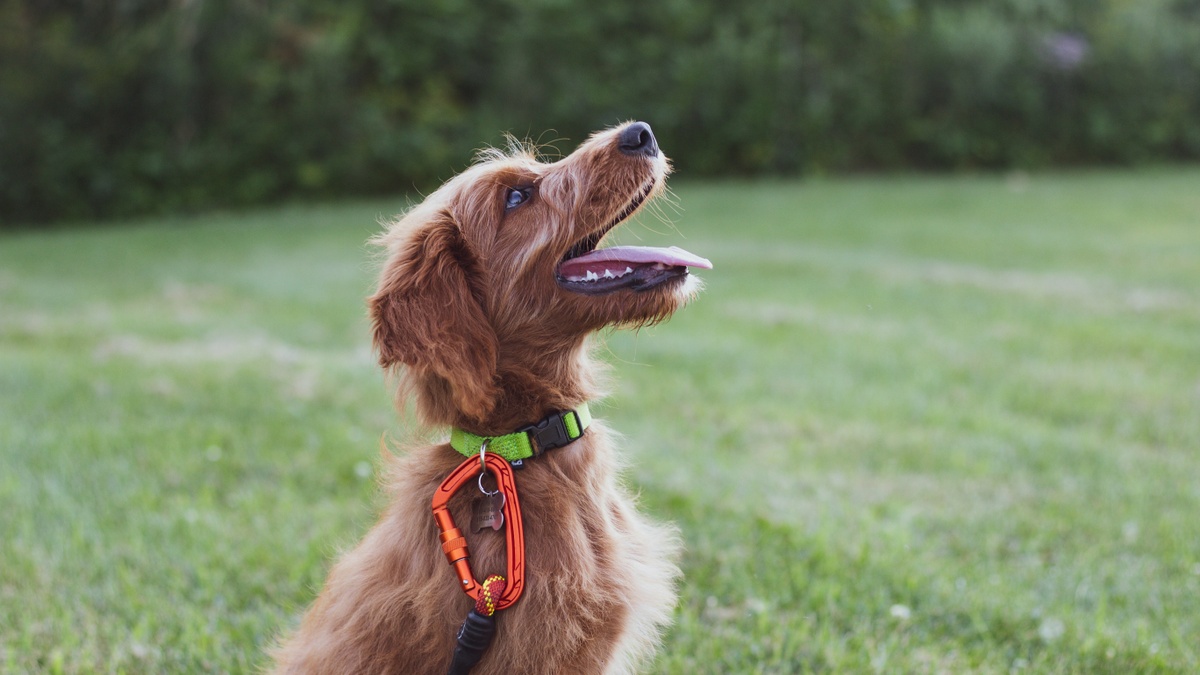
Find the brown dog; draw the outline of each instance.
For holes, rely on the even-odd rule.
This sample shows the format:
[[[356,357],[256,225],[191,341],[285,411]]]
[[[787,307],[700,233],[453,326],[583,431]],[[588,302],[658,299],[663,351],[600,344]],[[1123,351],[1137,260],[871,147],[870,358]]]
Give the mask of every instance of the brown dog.
[[[640,326],[664,320],[700,290],[687,266],[710,267],[707,261],[676,248],[596,247],[604,236],[663,190],[669,166],[647,124],[636,122],[596,134],[565,159],[546,165],[527,152],[491,153],[391,224],[378,240],[389,256],[369,305],[380,362],[387,369],[408,368],[401,402],[411,397],[423,424],[452,427],[488,438],[510,434],[557,412],[574,410],[599,396],[599,368],[589,355],[589,334],[607,325]],[[612,433],[596,422],[579,439],[528,460],[515,473],[527,546],[524,594],[512,607],[496,614],[497,634],[474,674],[633,672],[650,658],[674,609],[678,543],[674,531],[641,517],[629,493],[618,483]],[[429,506],[437,486],[466,458],[446,443],[389,458],[389,505],[378,524],[332,568],[324,588],[297,631],[275,652],[277,673],[446,673],[458,629],[472,605],[444,554]],[[469,542],[471,566],[479,577],[506,569],[504,532],[467,529],[482,494],[473,482],[450,501],[450,510]]]

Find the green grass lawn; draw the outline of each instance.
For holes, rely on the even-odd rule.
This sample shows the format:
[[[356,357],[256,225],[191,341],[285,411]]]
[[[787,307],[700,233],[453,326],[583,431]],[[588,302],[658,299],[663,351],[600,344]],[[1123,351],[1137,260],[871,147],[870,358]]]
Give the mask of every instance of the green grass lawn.
[[[619,386],[595,412],[626,434],[630,473],[647,511],[680,524],[687,549],[681,602],[656,670],[668,673],[1193,673],[1200,663],[1200,169],[1017,176],[678,184],[677,232],[649,217],[622,239],[677,243],[714,261],[704,296],[664,326],[604,338]],[[405,435],[369,349],[363,299],[372,287],[373,263],[363,240],[405,203],[398,200],[0,235],[0,670],[7,672],[246,672],[262,664],[264,646],[310,602],[334,554],[364,533],[381,501],[374,483],[381,434]]]

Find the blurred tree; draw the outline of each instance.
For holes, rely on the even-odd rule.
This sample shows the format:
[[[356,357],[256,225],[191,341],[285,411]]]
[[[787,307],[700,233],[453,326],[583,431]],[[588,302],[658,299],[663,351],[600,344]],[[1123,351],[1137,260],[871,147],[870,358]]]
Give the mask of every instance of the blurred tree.
[[[502,132],[575,142],[591,131],[632,117],[648,120],[681,170],[699,176],[920,167],[938,169],[1197,159],[1200,148],[1200,0],[842,0],[766,0],[738,5],[710,0],[583,2],[579,0],[111,0],[0,0],[0,224],[237,206],[284,198],[386,193],[429,187],[463,167],[475,147],[502,142]]]

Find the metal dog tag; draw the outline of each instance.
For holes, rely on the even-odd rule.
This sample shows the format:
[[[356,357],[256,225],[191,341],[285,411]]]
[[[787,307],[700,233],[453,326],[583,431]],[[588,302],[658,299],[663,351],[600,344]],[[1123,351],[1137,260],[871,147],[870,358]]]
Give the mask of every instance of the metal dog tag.
[[[491,494],[487,494],[475,504],[471,527],[473,532],[479,532],[489,528],[495,531],[501,530],[504,525],[503,509],[506,501],[503,493],[498,491]]]

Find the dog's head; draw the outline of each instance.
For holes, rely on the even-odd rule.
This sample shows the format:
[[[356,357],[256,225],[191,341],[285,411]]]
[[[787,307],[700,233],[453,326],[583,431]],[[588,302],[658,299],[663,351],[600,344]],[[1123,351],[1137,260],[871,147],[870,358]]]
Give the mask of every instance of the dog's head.
[[[493,153],[443,186],[390,225],[377,241],[389,251],[377,291],[369,300],[375,342],[383,367],[408,366],[426,394],[450,403],[467,419],[481,421],[492,411],[498,394],[498,376],[507,361],[520,361],[548,378],[587,333],[607,325],[636,326],[663,320],[699,290],[700,282],[688,274],[688,267],[710,267],[708,261],[676,248],[622,247],[598,248],[604,237],[662,191],[669,166],[647,124],[636,122],[595,134],[570,155],[554,163],[541,163],[530,153]]]

